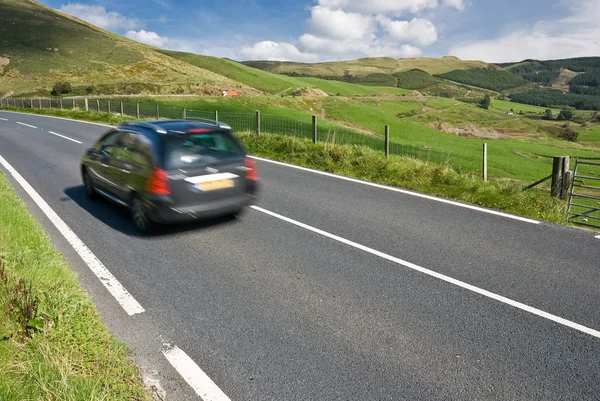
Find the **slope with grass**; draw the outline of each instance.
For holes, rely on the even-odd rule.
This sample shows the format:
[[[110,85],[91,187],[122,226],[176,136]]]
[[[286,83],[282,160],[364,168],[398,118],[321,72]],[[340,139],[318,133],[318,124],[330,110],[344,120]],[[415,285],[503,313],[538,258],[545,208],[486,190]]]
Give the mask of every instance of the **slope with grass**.
[[[418,68],[431,74],[439,74],[456,70],[476,68],[484,68],[489,65],[480,61],[466,61],[450,56],[440,58],[415,58],[395,59],[390,57],[364,58],[354,60],[333,62],[315,63],[282,62],[276,61],[247,61],[243,64],[266,71],[281,74],[293,74],[316,77],[322,76],[343,77],[346,72],[353,76],[362,76],[377,73],[383,73],[390,74]]]
[[[2,40],[0,70],[0,94],[5,93],[47,92],[55,82],[62,81],[72,82],[74,86],[85,88],[96,86],[129,83],[154,84],[159,88],[163,85],[177,83],[182,91],[196,91],[216,94],[221,90],[233,88],[257,93],[257,91],[230,78],[157,52],[152,48],[104,30],[80,20],[44,6],[32,0],[0,0],[0,36]],[[174,86],[168,86],[167,91],[176,90]]]

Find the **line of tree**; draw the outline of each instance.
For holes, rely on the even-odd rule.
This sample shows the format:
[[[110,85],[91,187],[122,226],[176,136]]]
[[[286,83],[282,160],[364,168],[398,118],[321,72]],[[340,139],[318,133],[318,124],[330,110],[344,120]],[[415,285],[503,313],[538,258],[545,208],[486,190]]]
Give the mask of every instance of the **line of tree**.
[[[469,85],[496,91],[500,92],[504,90],[511,89],[527,84],[527,81],[515,74],[502,70],[498,70],[494,68],[475,68],[477,69],[463,70],[456,70],[443,74],[438,74],[433,76]]]
[[[424,89],[439,83],[442,81],[440,79],[433,76],[425,71],[418,69],[410,69],[412,70],[401,72],[397,72],[392,74],[397,80],[397,87],[407,89],[413,90]]]
[[[600,69],[596,69],[598,70],[593,70],[579,75],[575,77],[570,81],[570,85],[577,86],[600,87]]]
[[[559,90],[543,89],[517,93],[513,93],[509,95],[510,100],[521,103],[544,107],[559,108],[563,106],[569,106],[581,110],[600,110],[600,97],[573,93],[564,93]]]

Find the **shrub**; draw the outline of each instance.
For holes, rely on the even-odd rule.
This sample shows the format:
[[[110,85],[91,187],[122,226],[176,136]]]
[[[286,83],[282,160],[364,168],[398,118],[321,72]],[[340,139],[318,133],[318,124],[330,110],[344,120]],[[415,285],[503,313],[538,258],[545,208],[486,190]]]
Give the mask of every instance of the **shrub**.
[[[59,96],[65,94],[71,93],[72,92],[72,88],[70,83],[66,81],[60,81],[55,83],[51,92],[52,96]]]

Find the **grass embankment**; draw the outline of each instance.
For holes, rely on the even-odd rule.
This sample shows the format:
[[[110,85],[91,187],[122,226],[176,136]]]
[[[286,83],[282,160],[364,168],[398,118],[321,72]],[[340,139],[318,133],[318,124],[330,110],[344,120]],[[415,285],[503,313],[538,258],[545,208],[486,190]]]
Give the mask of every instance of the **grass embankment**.
[[[386,185],[396,186],[469,203],[561,224],[569,224],[566,220],[566,202],[550,197],[547,190],[533,189],[522,193],[522,185],[509,182],[505,180],[495,180],[485,183],[472,174],[462,174],[448,164],[440,164],[393,156],[387,159],[379,152],[366,147],[351,145],[336,145],[329,143],[312,144],[310,140],[286,136],[266,134],[257,137],[254,133],[238,132],[237,134],[252,154],[280,161],[357,178]],[[40,114],[55,115],[111,124],[128,119],[104,114],[54,110],[35,110]]]
[[[6,177],[0,173],[0,400],[6,401],[13,400],[150,400],[142,383],[139,370],[129,358],[130,352],[125,345],[117,341],[103,324],[93,303],[87,294],[81,290],[76,276],[61,256],[53,247],[40,226],[29,213],[25,205],[17,196]]]

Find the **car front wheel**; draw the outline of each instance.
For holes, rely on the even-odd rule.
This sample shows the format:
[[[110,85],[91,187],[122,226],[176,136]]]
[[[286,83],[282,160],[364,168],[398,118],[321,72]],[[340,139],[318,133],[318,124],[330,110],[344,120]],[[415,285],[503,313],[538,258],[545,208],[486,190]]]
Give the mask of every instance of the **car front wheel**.
[[[85,169],[82,174],[82,177],[84,188],[85,193],[88,199],[96,199],[98,198],[98,194],[95,189],[93,185],[93,183],[87,171]]]

